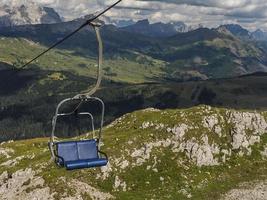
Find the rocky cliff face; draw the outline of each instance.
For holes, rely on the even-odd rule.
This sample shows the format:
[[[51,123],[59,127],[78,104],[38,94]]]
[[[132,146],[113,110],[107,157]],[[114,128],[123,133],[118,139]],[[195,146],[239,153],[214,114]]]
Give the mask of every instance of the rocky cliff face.
[[[49,159],[49,153],[47,149],[47,139],[39,139],[24,141],[2,143],[0,149],[0,199],[22,199],[42,197],[42,199],[180,199],[219,199],[226,191],[235,188],[237,184],[248,181],[267,180],[267,128],[266,113],[262,112],[239,111],[213,108],[206,106],[201,106],[184,110],[164,110],[148,109],[128,114],[120,118],[105,128],[104,143],[103,149],[109,156],[110,163],[105,167],[98,169],[90,169],[68,172],[55,166]]]
[[[60,17],[56,12],[54,9],[46,7],[39,7],[37,4],[33,3],[28,3],[24,5],[15,6],[3,4],[5,5],[0,5],[0,27],[4,27],[20,25],[33,24],[49,24],[62,22]]]

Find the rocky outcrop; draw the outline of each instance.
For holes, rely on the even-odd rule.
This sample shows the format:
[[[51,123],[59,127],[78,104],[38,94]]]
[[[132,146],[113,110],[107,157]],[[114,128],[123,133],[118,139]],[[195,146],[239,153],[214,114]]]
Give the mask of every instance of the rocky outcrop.
[[[157,119],[148,121],[144,121],[140,123],[139,130],[148,130],[155,135],[164,135],[165,139],[157,139],[147,142],[140,146],[132,149],[124,149],[122,157],[112,157],[111,160],[114,160],[106,167],[102,168],[102,173],[97,177],[103,180],[107,179],[112,173],[125,172],[131,168],[147,165],[146,169],[158,173],[157,164],[161,162],[160,158],[156,156],[153,152],[157,151],[170,150],[176,154],[182,154],[193,164],[199,167],[206,166],[214,166],[226,163],[235,154],[239,156],[250,155],[252,152],[252,146],[261,142],[261,138],[267,131],[267,123],[263,113],[235,111],[230,110],[223,112],[215,110],[207,106],[199,107],[199,110],[190,116],[184,112],[180,112],[178,116],[182,117],[182,122],[177,121],[176,125],[173,125],[173,120],[170,124]],[[114,190],[127,190],[126,184],[117,176],[114,181]],[[113,126],[123,127],[129,123],[123,124],[132,117],[128,115],[127,114],[115,122]],[[167,114],[166,111],[161,111],[152,109],[148,109],[142,112],[153,114],[155,111],[161,115]],[[133,122],[138,121],[134,113],[132,118]],[[129,140],[127,145],[131,145],[135,142]],[[265,149],[261,154],[263,156],[267,154]],[[193,121],[197,118],[197,122]]]
[[[183,142],[180,144],[178,152],[185,152],[186,156],[198,166],[210,166],[219,165],[218,157],[217,159],[216,156],[220,154],[220,150],[218,145],[214,144],[209,145],[209,140],[207,136],[205,136],[200,140],[202,140],[202,144],[198,142],[195,138],[186,142]]]
[[[166,147],[171,146],[173,152],[183,153],[193,162],[198,166],[211,166],[218,165],[227,161],[232,154],[232,150],[237,150],[240,156],[251,154],[251,147],[255,144],[261,142],[261,136],[267,132],[267,122],[262,114],[251,112],[227,111],[223,117],[220,113],[210,113],[211,109],[210,107],[205,106],[201,112],[196,115],[202,115],[202,123],[195,127],[190,124],[181,123],[169,128],[169,124],[158,123],[151,121],[143,122],[140,128],[143,129],[151,129],[165,131],[172,134],[169,139],[157,141],[150,143],[139,149],[136,149],[132,152],[131,157],[136,159],[135,165],[139,166],[146,162],[151,157],[150,154],[153,148]],[[191,131],[198,133],[198,137],[188,137],[187,134]],[[223,143],[227,137],[228,143]]]
[[[33,24],[49,24],[62,22],[61,18],[60,17],[56,12],[54,9],[45,7],[40,7],[36,4],[31,2],[26,3],[28,4],[15,6],[4,4],[4,5],[0,3],[0,27],[7,27],[20,25]]]
[[[41,177],[36,175],[36,172],[30,168],[23,170],[19,170],[12,174],[8,174],[8,172],[3,172],[0,176],[0,199],[13,200],[35,199],[42,200],[53,200],[57,198],[53,197],[57,194],[55,193],[51,193],[51,189],[45,185],[45,180]],[[68,200],[76,200],[83,199],[82,195],[87,194],[93,200],[104,200],[113,199],[113,196],[108,193],[104,193],[93,187],[83,182],[76,180],[72,180],[68,185],[74,189],[76,193],[74,197],[65,195],[69,197],[64,197],[61,199]],[[62,177],[59,181],[66,183],[66,179]]]
[[[143,147],[139,149],[135,149],[131,154],[130,156],[136,160],[136,162],[132,163],[132,166],[140,166],[146,162],[151,158],[151,153],[154,148],[165,147],[165,148],[170,146],[171,144],[171,140],[167,139],[168,140],[163,140],[155,142],[148,143]]]
[[[207,106],[201,106],[188,110],[164,110],[148,109],[125,115],[106,128],[102,148],[110,156],[108,165],[99,169],[90,169],[71,172],[59,169],[49,162],[49,153],[47,149],[47,139],[41,139],[29,140],[25,145],[24,141],[8,143],[1,143],[0,148],[0,156],[1,160],[0,167],[0,199],[41,199],[81,200],[85,198],[94,199],[115,199],[128,194],[132,195],[142,187],[148,186],[149,192],[156,194],[144,195],[144,199],[158,199],[157,184],[161,191],[167,190],[173,186],[174,195],[180,195],[191,200],[196,197],[196,191],[206,191],[211,184],[221,184],[221,177],[231,176],[231,169],[235,173],[243,169],[250,169],[246,173],[255,168],[264,173],[266,169],[267,152],[266,135],[267,131],[266,112],[257,112],[238,111],[212,108]],[[265,186],[251,190],[235,191],[226,195],[230,200],[245,194],[244,199],[250,192],[256,196],[253,192],[262,191]],[[239,181],[242,173],[238,174]],[[27,161],[29,161],[31,168],[29,168]],[[259,194],[259,199],[263,196]]]
[[[239,189],[234,189],[227,193],[222,199],[223,200],[241,200],[239,199],[246,200],[266,200],[267,194],[267,182],[263,182],[255,183],[257,182],[254,182],[250,183],[242,184]]]
[[[127,186],[126,182],[122,181],[117,175],[115,178],[114,186],[113,187],[115,191],[118,191],[121,187],[122,191],[126,192],[125,191],[127,190]]]
[[[267,124],[265,119],[261,114],[257,113],[241,112],[232,111],[234,112],[229,112],[226,114],[230,117],[228,119],[228,123],[232,124],[233,127],[231,131],[232,141],[232,147],[234,150],[239,149],[237,150],[243,149],[247,150],[249,154],[251,152],[251,148],[250,147],[256,143],[260,143],[260,138],[265,132],[266,134]]]
[[[0,146],[0,156],[5,156],[6,158],[10,158],[11,157],[10,154],[14,153],[14,150],[9,148],[1,148]]]
[[[50,193],[50,188],[44,186],[44,179],[41,177],[35,176],[35,172],[30,168],[24,170],[20,170],[10,175],[6,172],[2,173],[2,175],[0,175],[0,199],[15,200],[30,199],[51,200],[53,199],[53,197]]]

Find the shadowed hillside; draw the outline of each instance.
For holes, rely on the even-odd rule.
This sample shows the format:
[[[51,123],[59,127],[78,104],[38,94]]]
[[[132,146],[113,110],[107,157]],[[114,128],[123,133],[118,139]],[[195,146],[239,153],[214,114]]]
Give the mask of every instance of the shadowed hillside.
[[[186,108],[201,104],[238,109],[266,110],[267,104],[266,84],[267,76],[262,73],[237,78],[187,82],[181,83],[155,83],[128,85],[105,81],[103,83],[103,87],[98,91],[96,95],[102,98],[106,105],[106,113],[105,124],[110,122],[126,113],[132,112],[136,110],[151,107],[163,109],[168,108]],[[93,80],[85,77],[76,76],[71,73],[60,71],[62,72],[41,71],[42,73],[30,71],[23,71],[15,75],[19,77],[14,79],[14,82],[7,81],[0,86],[2,95],[0,96],[1,101],[0,124],[2,132],[1,136],[1,140],[29,138],[49,135],[51,130],[51,120],[58,102],[63,99],[73,96],[79,91],[87,89],[88,85],[93,84]],[[88,110],[94,113],[100,112],[93,106]],[[5,76],[1,80],[7,78],[5,73],[1,73],[0,75]],[[75,133],[71,131],[67,134],[73,135]],[[21,84],[17,85],[18,81]]]

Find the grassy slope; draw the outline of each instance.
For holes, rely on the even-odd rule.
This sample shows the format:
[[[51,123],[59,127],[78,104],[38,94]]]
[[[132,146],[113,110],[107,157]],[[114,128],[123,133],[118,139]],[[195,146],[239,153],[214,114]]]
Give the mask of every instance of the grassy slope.
[[[162,68],[165,66],[164,62],[142,55],[135,53],[133,53],[131,58],[125,58],[117,57],[113,59],[105,60],[103,67],[106,79],[118,82],[134,83],[138,83],[154,81],[163,76],[164,72]],[[60,50],[56,49],[41,58],[35,63],[39,69],[49,71],[67,71],[80,76],[96,77],[96,63],[95,58],[89,57],[84,57],[77,55],[73,52],[66,50]],[[30,60],[35,55],[45,50],[45,47],[28,40],[14,38],[16,39],[0,37],[0,61],[18,67]]]
[[[105,57],[116,62],[111,62],[107,61],[105,66],[108,68],[108,73],[112,79],[132,83],[148,81],[162,80],[162,77],[177,80],[189,80],[213,78],[231,77],[262,70],[266,70],[266,58],[264,50],[257,47],[256,43],[241,40],[230,34],[214,30],[206,29],[199,29],[186,33],[182,33],[169,38],[160,39],[156,38],[145,37],[140,34],[136,34],[119,30],[114,27],[104,26],[102,32],[105,48]],[[30,40],[37,41],[41,44],[46,45],[50,42],[55,41],[63,35],[69,32],[72,27],[70,22],[68,27],[66,24],[39,26],[33,26],[28,30],[22,27],[17,27],[16,31],[12,30],[2,31],[1,35],[7,35],[14,38],[24,37]],[[76,55],[77,57],[94,55],[95,42],[92,32],[85,31],[76,36],[59,48],[63,49],[64,55],[67,51],[74,51],[69,53]],[[60,61],[55,65],[58,56],[52,57],[48,59],[50,67],[61,69],[67,63],[63,62],[60,66]],[[32,57],[32,53],[26,56],[22,56],[23,59]],[[75,71],[82,71],[83,74],[88,74],[77,68]],[[76,66],[70,60],[71,67]],[[111,76],[117,73],[118,77]],[[70,58],[75,61],[75,56]],[[44,62],[43,67],[47,67]],[[63,27],[67,27],[66,31]],[[21,53],[17,52],[18,56]],[[18,62],[15,58],[15,62]]]
[[[267,161],[262,159],[260,152],[267,143],[267,139],[266,134],[262,136],[262,142],[253,147],[253,151],[251,156],[245,156],[241,158],[235,154],[224,164],[220,166],[210,167],[197,167],[185,157],[184,153],[173,153],[169,147],[153,148],[150,158],[143,165],[134,167],[135,160],[127,155],[127,151],[131,152],[142,147],[147,143],[164,139],[169,137],[167,132],[163,130],[149,129],[140,129],[143,122],[163,123],[171,127],[178,124],[185,123],[199,128],[189,131],[186,137],[194,137],[199,138],[203,135],[207,135],[211,140],[216,142],[222,146],[230,144],[227,141],[218,139],[214,134],[203,127],[202,121],[202,117],[207,115],[204,107],[197,107],[185,110],[165,110],[160,112],[150,111],[139,111],[126,115],[110,127],[105,128],[104,143],[102,150],[108,153],[113,170],[105,180],[97,179],[97,175],[102,175],[100,169],[90,169],[74,171],[69,172],[63,169],[59,169],[52,163],[48,162],[49,158],[49,153],[47,150],[47,139],[37,139],[7,143],[0,146],[4,148],[13,148],[15,152],[10,159],[13,159],[19,156],[31,155],[35,154],[35,158],[25,158],[13,167],[6,167],[0,166],[0,174],[7,170],[10,174],[20,169],[31,168],[35,170],[39,170],[38,175],[45,179],[45,184],[50,187],[51,191],[56,193],[54,197],[59,199],[64,192],[70,195],[76,194],[74,190],[59,178],[65,177],[67,181],[75,179],[86,183],[102,191],[110,193],[118,199],[187,199],[188,194],[192,194],[192,199],[218,199],[221,194],[235,187],[238,183],[249,181],[263,179],[267,179]],[[113,188],[116,175],[127,183],[127,191],[123,191],[121,187],[117,191]],[[216,113],[227,119],[226,109],[213,109],[209,113],[210,115]],[[128,160],[130,165],[123,170],[119,166],[115,167],[115,163]],[[147,166],[153,166],[154,164],[158,171],[147,170]],[[227,134],[229,127],[224,124],[220,125],[224,127],[223,133]],[[0,162],[3,162],[9,159],[1,157]],[[164,181],[160,181],[160,177],[164,177]],[[158,162],[155,164],[155,157]],[[87,195],[85,199],[90,199]]]
[[[181,71],[189,71],[198,72],[210,78],[221,78],[232,77],[247,73],[249,73],[257,71],[259,65],[260,65],[257,59],[263,57],[264,54],[252,44],[247,44],[235,38],[216,38],[213,40],[209,40],[199,41],[181,46],[177,47],[175,51],[171,50],[166,56],[170,55],[173,60],[169,66],[170,70],[175,68],[178,72]]]
[[[110,84],[104,81],[102,87],[96,95],[102,98],[106,105],[106,122],[112,121],[116,118],[126,113],[132,112],[135,110],[149,107],[164,108],[186,108],[201,104],[230,108],[245,109],[257,109],[266,110],[267,106],[267,98],[266,98],[267,84],[266,86],[267,76],[256,76],[251,76],[229,79],[177,83],[155,84],[119,85]],[[22,85],[23,87],[13,91],[8,90],[14,86],[13,81],[2,81],[5,83],[10,83],[6,86],[0,85],[0,104],[3,108],[0,113],[0,128],[2,132],[0,140],[21,139],[44,136],[45,134],[49,134],[51,126],[50,122],[55,110],[56,105],[63,99],[74,95],[81,90],[87,89],[88,85],[92,85],[94,80],[91,80],[85,77],[74,76],[65,72],[61,72],[67,79],[54,81],[60,76],[56,73],[47,71],[42,75],[35,76],[40,72],[33,72],[34,77],[41,81],[31,81],[24,87],[25,84],[16,84],[16,87]],[[1,80],[6,77],[1,73]],[[3,93],[7,88],[9,93]]]
[[[55,107],[55,104],[64,98],[70,97],[87,89],[95,83],[96,71],[97,70],[95,57],[83,57],[71,51],[57,49],[52,51],[45,56],[41,58],[30,67],[30,69],[14,73],[5,69],[12,69],[12,65],[18,67],[45,49],[45,47],[31,41],[19,38],[16,39],[0,37],[0,69],[1,73],[0,96],[0,105],[2,108],[0,114],[0,124],[3,135],[13,132],[13,136],[7,136],[14,139],[20,138],[26,128],[30,132],[44,132],[46,128],[44,128],[41,121],[46,121],[45,124],[49,125],[50,119]],[[104,76],[103,86],[110,82],[133,84],[147,82],[153,82],[162,78],[165,72],[163,70],[164,62],[133,52],[126,57],[117,56],[111,59],[104,60],[103,72]],[[6,63],[11,65],[3,68],[1,63]],[[17,124],[15,128],[8,124]]]

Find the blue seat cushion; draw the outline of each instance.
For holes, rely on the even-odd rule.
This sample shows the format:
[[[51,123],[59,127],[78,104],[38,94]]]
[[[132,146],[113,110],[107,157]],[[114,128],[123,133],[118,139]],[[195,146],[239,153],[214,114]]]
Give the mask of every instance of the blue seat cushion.
[[[93,140],[76,141],[60,142],[57,143],[57,152],[58,156],[64,159],[64,163],[62,159],[59,159],[59,164],[66,167],[66,168],[70,170],[73,169],[77,169],[95,167],[99,167],[107,165],[108,161],[106,158],[99,158],[97,145],[97,141],[93,139]]]
[[[76,160],[80,159],[79,158],[78,154],[77,145],[75,141],[73,142],[61,142],[57,143],[57,152],[58,156],[62,157],[64,160],[64,162]],[[60,164],[62,164],[62,160],[60,160]]]
[[[96,159],[99,157],[98,154],[97,145],[96,140],[87,140],[83,141],[77,141],[77,145],[78,155],[79,160]]]
[[[87,159],[83,160],[69,161],[65,162],[65,167],[66,165],[67,170],[71,170],[78,169],[94,167],[99,167],[107,165],[108,161],[107,159],[103,158],[99,158],[95,159]]]

